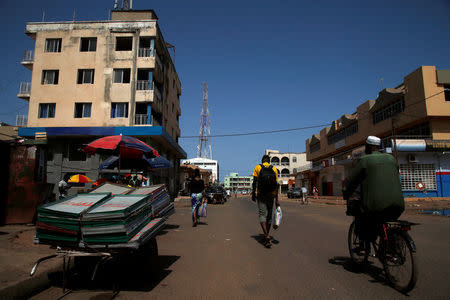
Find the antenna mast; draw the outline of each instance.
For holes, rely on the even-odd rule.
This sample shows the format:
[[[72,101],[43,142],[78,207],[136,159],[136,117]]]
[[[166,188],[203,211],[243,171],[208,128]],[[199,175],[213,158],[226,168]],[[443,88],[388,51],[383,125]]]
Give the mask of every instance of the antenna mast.
[[[130,10],[132,9],[133,1],[134,0],[122,0],[122,5],[121,10]],[[115,0],[114,3],[114,8],[116,11],[119,7],[118,0]]]
[[[197,147],[198,152],[197,153],[197,157],[212,159],[211,139],[210,134],[210,122],[208,104],[208,86],[207,82],[203,82],[203,102],[201,116],[200,124],[199,143]]]

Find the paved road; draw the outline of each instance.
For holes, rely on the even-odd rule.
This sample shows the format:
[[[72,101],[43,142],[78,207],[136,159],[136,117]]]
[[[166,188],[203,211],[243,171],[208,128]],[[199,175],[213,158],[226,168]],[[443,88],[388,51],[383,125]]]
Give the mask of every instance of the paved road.
[[[191,228],[189,208],[178,208],[167,229],[157,238],[160,255],[151,267],[129,263],[124,266],[107,266],[100,275],[102,279],[90,286],[85,283],[76,284],[74,291],[63,299],[110,299],[113,293],[109,291],[113,277],[119,282],[119,292],[115,299],[156,299],[241,298],[284,299],[290,298],[309,299],[448,299],[450,288],[448,281],[450,277],[450,218],[408,215],[406,219],[422,223],[411,232],[418,248],[419,282],[408,298],[383,283],[381,265],[375,263],[368,273],[354,273],[350,267],[346,243],[347,231],[351,218],[345,216],[343,207],[314,205],[304,206],[291,202],[282,202],[283,212],[283,225],[272,235],[280,242],[268,250],[258,242],[260,230],[256,214],[256,205],[247,198],[233,199],[222,206],[209,206],[208,218],[202,219],[207,223]],[[53,299],[62,294],[56,280],[55,285],[32,299]]]

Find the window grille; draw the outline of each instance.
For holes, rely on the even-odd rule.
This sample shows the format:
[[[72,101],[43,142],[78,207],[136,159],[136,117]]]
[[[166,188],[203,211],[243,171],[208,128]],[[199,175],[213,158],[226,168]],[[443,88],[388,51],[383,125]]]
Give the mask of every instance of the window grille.
[[[345,139],[345,138],[354,134],[358,132],[358,123],[356,122],[344,129],[328,137],[328,144],[331,145],[341,140]]]
[[[406,100],[402,99],[394,102],[390,104],[386,107],[378,111],[373,113],[373,123],[375,124],[387,119],[399,113],[404,111],[405,105],[405,101]]]
[[[420,182],[425,184],[426,190],[437,190],[436,181],[435,169],[434,164],[400,164],[400,174],[402,189],[405,190],[412,190],[410,191],[418,190],[415,185]]]

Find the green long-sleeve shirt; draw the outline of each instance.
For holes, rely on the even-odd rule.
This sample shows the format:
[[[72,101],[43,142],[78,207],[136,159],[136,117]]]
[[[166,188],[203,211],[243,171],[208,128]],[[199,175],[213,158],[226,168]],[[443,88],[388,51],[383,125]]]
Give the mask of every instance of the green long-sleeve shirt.
[[[404,209],[405,205],[401,187],[397,164],[393,156],[389,154],[384,154],[377,152],[363,156],[352,171],[344,190],[344,195],[348,196],[352,194],[359,184],[361,184],[361,208],[363,212],[380,212],[389,207],[395,206]]]

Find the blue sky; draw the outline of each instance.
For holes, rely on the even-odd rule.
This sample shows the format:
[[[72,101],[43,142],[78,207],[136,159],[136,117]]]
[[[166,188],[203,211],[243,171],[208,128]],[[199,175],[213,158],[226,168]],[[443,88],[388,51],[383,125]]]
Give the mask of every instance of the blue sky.
[[[240,133],[302,127],[326,124],[346,113],[353,113],[358,105],[367,100],[376,98],[382,87],[394,87],[402,82],[402,78],[421,65],[434,65],[441,69],[450,69],[450,0],[423,1],[407,0],[389,1],[222,1],[187,1],[183,0],[157,1],[133,0],[134,9],[154,9],[159,17],[160,27],[166,40],[176,46],[175,65],[182,83],[180,128],[182,136],[198,135],[202,100],[202,82],[208,82],[212,134]],[[3,70],[0,74],[0,120],[14,125],[16,114],[27,114],[27,102],[16,97],[20,82],[31,80],[31,72],[20,64],[24,50],[35,48],[33,41],[24,34],[26,21],[42,21],[43,10],[47,21],[71,21],[75,10],[77,20],[105,20],[114,0],[98,1],[0,0],[0,54]],[[265,149],[277,149],[283,152],[305,152],[305,139],[318,132],[319,128],[283,133],[240,137],[212,138],[213,158],[219,160],[221,177],[230,172],[236,171],[246,176],[259,161]],[[195,156],[198,139],[179,139],[189,158]]]

